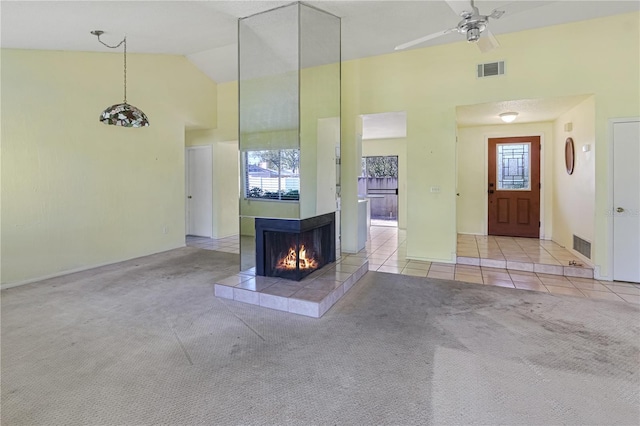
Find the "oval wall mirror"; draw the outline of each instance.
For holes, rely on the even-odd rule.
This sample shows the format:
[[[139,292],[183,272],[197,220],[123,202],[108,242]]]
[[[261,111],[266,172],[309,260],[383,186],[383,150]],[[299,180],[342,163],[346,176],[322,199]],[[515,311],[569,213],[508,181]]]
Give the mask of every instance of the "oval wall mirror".
[[[565,160],[566,170],[569,175],[573,174],[574,168],[574,161],[575,163],[574,154],[574,144],[573,139],[570,137],[566,139],[565,148]]]

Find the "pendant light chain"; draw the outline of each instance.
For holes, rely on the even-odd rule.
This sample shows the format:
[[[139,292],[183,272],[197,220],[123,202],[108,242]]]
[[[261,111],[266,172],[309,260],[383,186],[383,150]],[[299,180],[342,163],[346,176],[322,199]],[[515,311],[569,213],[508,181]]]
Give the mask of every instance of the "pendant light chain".
[[[126,36],[125,34],[124,41],[124,92],[124,104],[127,104],[127,47]]]

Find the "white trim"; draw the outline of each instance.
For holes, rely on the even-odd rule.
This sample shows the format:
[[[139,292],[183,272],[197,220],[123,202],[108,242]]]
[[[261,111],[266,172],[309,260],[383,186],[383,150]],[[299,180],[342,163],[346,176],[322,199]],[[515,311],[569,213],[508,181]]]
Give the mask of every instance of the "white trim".
[[[610,213],[613,211],[614,181],[613,167],[614,153],[614,124],[618,123],[633,122],[640,122],[640,117],[621,117],[619,118],[612,118],[608,119],[608,129],[607,133],[608,143],[608,148],[607,177],[608,183],[607,188],[608,192],[607,201],[607,208],[605,214],[607,222],[606,247],[608,270],[608,275],[601,275],[600,270],[600,265],[596,265],[594,271],[594,278],[601,279],[609,281],[613,281],[613,271],[614,243],[613,238],[614,234],[613,223],[613,217]]]
[[[541,188],[539,193],[540,201],[540,207],[539,218],[540,222],[539,235],[539,239],[544,240],[551,239],[545,235],[545,226],[546,222],[545,209],[545,189],[546,185],[545,176],[546,165],[545,158],[545,138],[544,133],[530,133],[519,135],[508,132],[488,133],[484,134],[484,144],[485,148],[484,157],[484,189],[488,188],[488,142],[490,138],[529,137],[540,137],[540,153],[539,157],[540,169],[540,180]],[[483,232],[486,237],[488,234],[488,197],[484,196],[484,227]]]
[[[406,259],[411,260],[429,262],[437,263],[450,264],[456,264],[457,260],[457,256],[452,252],[453,257],[450,259],[435,258],[429,257],[424,257],[406,256]]]
[[[131,258],[123,258],[118,260],[80,267],[38,277],[15,282],[1,284],[0,289],[3,290],[50,279],[84,271],[128,261],[153,255],[169,251],[180,248],[186,247],[186,244],[182,244],[171,248],[165,249],[140,256],[138,256]]]
[[[484,186],[483,184],[484,191],[488,191],[488,140],[493,137],[486,134],[484,136],[484,156],[483,161],[484,167],[483,178]],[[483,229],[483,235],[488,236],[488,198],[485,192],[484,196],[483,211],[484,222]]]
[[[607,281],[612,281],[614,280],[610,277],[601,275],[601,269],[599,265],[595,265],[597,266],[594,266],[594,279],[598,280]]]

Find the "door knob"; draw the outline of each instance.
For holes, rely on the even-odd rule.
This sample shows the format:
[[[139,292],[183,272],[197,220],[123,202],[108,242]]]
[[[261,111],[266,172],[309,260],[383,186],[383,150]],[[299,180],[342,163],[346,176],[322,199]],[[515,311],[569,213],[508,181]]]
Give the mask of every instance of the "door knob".
[[[192,196],[188,196],[188,199],[192,199]]]
[[[620,213],[624,212],[624,208],[620,207],[618,207],[617,209],[616,207],[616,211],[619,213]]]

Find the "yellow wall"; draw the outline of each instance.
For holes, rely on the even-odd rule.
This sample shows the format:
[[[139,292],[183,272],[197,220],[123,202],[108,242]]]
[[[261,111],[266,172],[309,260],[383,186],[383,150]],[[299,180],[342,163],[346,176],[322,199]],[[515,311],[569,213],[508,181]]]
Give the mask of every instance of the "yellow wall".
[[[217,101],[217,128],[213,130],[214,138],[214,142],[231,141],[238,141],[238,86],[236,81],[226,83],[218,84],[217,89],[218,96]]]
[[[1,96],[2,190],[2,285],[6,286],[184,246],[184,141],[185,127],[216,127],[216,85],[183,57],[167,55],[128,55],[128,101],[142,109],[149,117],[151,127],[134,129],[103,125],[98,121],[99,113],[108,106],[122,101],[122,58],[121,54],[48,51],[2,50]]]
[[[220,184],[214,185],[215,199],[220,203],[215,207],[218,211],[217,226],[217,231],[214,235],[214,238],[221,238],[239,234],[239,226],[238,222],[239,212],[238,204],[240,184],[238,146],[236,141],[218,143],[214,152],[214,172],[217,180]]]
[[[120,54],[2,50],[2,283],[15,283],[173,248],[184,244],[184,128],[216,128],[216,86],[184,58],[167,55],[129,55],[129,101],[149,114],[151,128],[125,129],[102,125],[96,118],[106,106],[121,101]],[[595,173],[594,262],[601,277],[610,274],[606,248],[610,241],[607,224],[609,140],[607,122],[609,118],[640,116],[640,14],[633,13],[498,36],[501,48],[482,55],[475,46],[462,42],[343,62],[342,67],[342,248],[348,252],[357,246],[357,179],[360,169],[360,115],[388,111],[407,111],[407,254],[409,258],[454,261],[456,237],[456,106],[511,100],[594,94],[594,161]],[[237,95],[235,83],[220,85],[218,120],[214,141],[232,141],[237,139]],[[506,76],[478,80],[474,74],[478,63],[506,60]],[[439,194],[429,192],[430,186],[441,186]],[[72,119],[62,113],[72,109]]]
[[[335,63],[302,69],[300,75],[300,218],[307,218],[336,211],[335,196],[335,153],[337,141],[330,129],[333,124],[340,123],[328,119],[340,117],[340,63]],[[332,202],[328,203],[324,202],[318,204],[318,200],[328,200],[332,198]],[[326,193],[332,193],[333,197],[327,197]]]
[[[594,123],[595,119],[595,99],[591,97],[559,117],[554,124],[555,141],[554,146],[554,179],[553,212],[554,229],[553,240],[572,251],[574,234],[592,243],[592,252],[594,248],[594,231],[596,172],[595,155],[601,155],[600,142],[596,143],[596,139]],[[575,167],[572,175],[567,174],[564,158],[566,137],[573,137],[575,148]],[[572,123],[572,131],[565,132],[564,127],[566,123]],[[590,152],[583,152],[581,148],[586,144],[590,145]]]
[[[217,145],[214,168],[222,172],[217,174],[219,181],[224,182],[223,187],[217,189],[218,193],[216,199],[220,201],[218,224],[218,236],[223,237],[238,234],[238,219],[239,211],[238,206],[240,177],[239,172],[238,143],[238,89],[237,82],[218,84],[217,127],[214,131],[214,141],[221,142]]]
[[[315,215],[320,215],[335,212],[337,208],[338,177],[337,173],[340,167],[337,158],[340,148],[340,120],[339,116],[327,118],[321,118],[317,120],[317,141],[315,155],[313,155],[316,159],[316,177],[311,181],[315,184],[314,193],[316,198],[315,205]],[[304,210],[300,209],[303,215]],[[301,205],[304,209],[305,204]]]
[[[605,248],[609,238],[606,225],[606,209],[608,197],[607,169],[608,159],[607,120],[612,117],[640,116],[640,59],[639,13],[629,13],[592,21],[586,21],[497,36],[502,47],[482,55],[475,46],[463,42],[401,52],[345,62],[342,68],[343,223],[342,243],[347,248],[357,245],[356,185],[357,169],[357,119],[358,114],[403,110],[407,111],[407,209],[407,254],[408,258],[455,261],[456,237],[455,106],[509,100],[558,97],[593,93],[595,97],[595,136],[599,149],[595,160],[596,174],[595,261],[606,276],[609,262]],[[497,60],[506,60],[506,75],[494,78],[476,79],[476,64]],[[429,193],[430,186],[441,186],[440,194]]]
[[[457,159],[457,196],[456,208],[457,216],[457,233],[487,235],[487,191],[488,187],[487,172],[487,138],[502,137],[533,136],[540,136],[542,145],[541,162],[541,180],[542,186],[541,195],[541,238],[550,240],[552,225],[552,209],[553,157],[554,151],[552,122],[539,122],[533,123],[462,127],[458,128]]]
[[[233,235],[238,233],[239,168],[238,155],[238,89],[237,82],[230,82],[217,85],[217,128],[202,130],[187,130],[185,138],[185,146],[213,145],[213,238],[222,238]]]
[[[238,226],[239,175],[238,148],[237,141],[216,141],[218,136],[216,129],[210,130],[187,130],[185,136],[185,146],[211,145],[212,149],[212,224],[212,238],[222,238],[238,234]]]
[[[210,131],[208,137],[199,143],[214,143],[218,154],[214,160],[219,168],[224,168],[228,173],[218,175],[218,181],[223,182],[224,188],[219,190],[218,194],[215,198],[214,204],[219,200],[222,209],[218,218],[219,235],[226,236],[238,233],[238,203],[240,191],[239,187],[233,189],[232,183],[229,179],[235,179],[235,185],[240,185],[238,149],[239,118],[238,113],[238,82],[234,81],[217,85],[218,94],[217,105],[218,118],[217,122],[218,126]],[[299,217],[299,203],[277,203],[265,201],[246,201],[241,201],[246,215],[282,217]],[[254,235],[254,224],[253,219],[240,220],[241,235]],[[230,170],[231,164],[226,162],[232,155],[238,161],[232,165],[238,170],[235,178]],[[217,162],[225,162],[223,165]],[[216,191],[216,183],[213,190]]]

